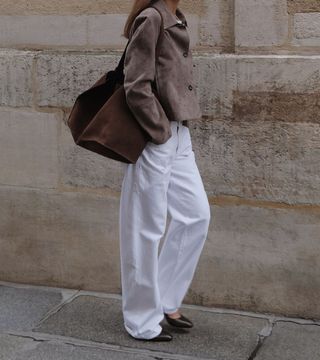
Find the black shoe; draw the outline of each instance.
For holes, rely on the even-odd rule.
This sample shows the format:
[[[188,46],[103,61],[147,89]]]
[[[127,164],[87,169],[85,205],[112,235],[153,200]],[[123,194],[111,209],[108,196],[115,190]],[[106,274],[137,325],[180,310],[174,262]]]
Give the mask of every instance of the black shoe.
[[[170,325],[181,328],[189,328],[193,327],[193,324],[188,318],[181,314],[179,318],[174,319],[168,316],[169,315],[165,313],[165,318]]]
[[[152,341],[168,341],[172,340],[173,336],[168,332],[166,330],[162,329],[161,333],[159,334],[155,337],[150,339],[136,338],[129,334],[132,337],[137,340]]]

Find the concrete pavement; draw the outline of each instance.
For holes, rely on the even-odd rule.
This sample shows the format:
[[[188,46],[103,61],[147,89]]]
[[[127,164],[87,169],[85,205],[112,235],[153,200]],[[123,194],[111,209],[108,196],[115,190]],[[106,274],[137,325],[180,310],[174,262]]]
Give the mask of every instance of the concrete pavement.
[[[112,359],[203,359],[226,360],[320,360],[320,321],[275,316],[271,314],[261,314],[237,311],[229,309],[210,308],[188,305],[184,305],[181,309],[185,315],[192,319],[195,325],[192,329],[175,329],[164,321],[160,324],[174,335],[172,342],[154,343],[133,340],[126,332],[122,324],[121,299],[120,295],[65,289],[0,282],[0,360],[23,360],[28,359],[37,360],[88,359],[93,360]]]

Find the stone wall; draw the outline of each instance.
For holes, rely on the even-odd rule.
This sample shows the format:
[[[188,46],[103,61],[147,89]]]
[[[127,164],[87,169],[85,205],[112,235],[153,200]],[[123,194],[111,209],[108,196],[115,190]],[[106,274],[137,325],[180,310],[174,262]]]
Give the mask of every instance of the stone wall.
[[[316,0],[181,0],[181,8],[187,16],[195,65],[194,72],[199,98],[204,116],[200,122],[190,122],[193,144],[198,164],[212,208],[212,219],[208,238],[193,281],[185,299],[186,303],[236,308],[305,317],[320,317],[320,170],[320,52],[320,3]],[[4,0],[0,5],[0,237],[0,280],[13,281],[121,293],[118,238],[118,211],[121,179],[123,174],[121,164],[94,154],[75,146],[65,121],[77,94],[88,87],[102,74],[116,65],[126,42],[121,34],[131,1],[97,0],[92,1],[72,0],[51,2],[36,0],[11,2]]]

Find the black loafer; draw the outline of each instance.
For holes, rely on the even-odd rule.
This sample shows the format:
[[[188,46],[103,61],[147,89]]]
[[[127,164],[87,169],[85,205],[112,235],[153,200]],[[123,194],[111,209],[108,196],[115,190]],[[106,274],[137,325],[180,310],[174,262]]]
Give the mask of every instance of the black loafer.
[[[136,338],[129,334],[132,337],[137,340],[148,341],[168,341],[172,340],[173,336],[168,332],[166,330],[162,329],[161,333],[159,334],[155,337],[150,339]]]
[[[193,327],[193,324],[188,318],[181,314],[179,318],[174,319],[168,316],[169,315],[165,313],[165,318],[170,325],[181,328],[189,328]]]

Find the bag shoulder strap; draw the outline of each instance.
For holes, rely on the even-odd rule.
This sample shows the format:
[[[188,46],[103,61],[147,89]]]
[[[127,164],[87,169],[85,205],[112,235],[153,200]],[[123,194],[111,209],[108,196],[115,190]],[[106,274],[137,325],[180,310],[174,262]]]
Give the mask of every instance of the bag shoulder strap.
[[[129,39],[124,50],[121,58],[118,65],[115,70],[115,72],[119,74],[121,76],[123,76],[124,63],[126,51],[130,41],[130,39]],[[156,58],[158,58],[159,54],[159,39],[163,37],[164,36],[164,32],[163,19],[161,12],[153,6],[148,6],[151,7],[152,7],[157,10],[161,17],[161,24],[159,36],[157,40],[156,49]]]
[[[152,6],[149,6],[157,10],[161,18],[161,20],[160,31],[159,36],[157,40],[156,49],[156,60],[159,56],[160,49],[159,44],[160,41],[158,40],[161,39],[164,37],[164,31],[163,18],[161,13],[156,7]]]

